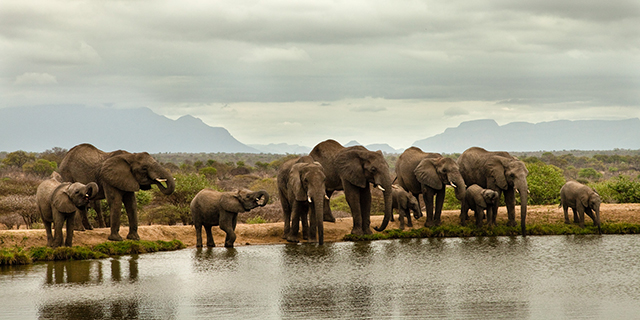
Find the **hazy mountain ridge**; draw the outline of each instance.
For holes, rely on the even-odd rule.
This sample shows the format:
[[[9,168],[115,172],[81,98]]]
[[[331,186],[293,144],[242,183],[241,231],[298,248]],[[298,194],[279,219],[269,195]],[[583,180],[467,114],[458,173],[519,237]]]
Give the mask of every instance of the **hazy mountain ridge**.
[[[640,149],[640,119],[634,118],[625,120],[583,120],[577,121],[561,120],[541,123],[513,122],[500,126],[493,120],[488,119],[463,122],[458,127],[446,129],[443,133],[424,139],[416,141],[413,145],[430,152],[459,153],[473,146],[480,146],[489,150],[519,151],[558,150],[597,150],[628,149]]]
[[[58,106],[52,107],[41,106],[37,107],[8,108],[0,109],[0,151],[22,150],[39,152],[55,147],[70,148],[81,143],[90,143],[105,151],[121,149],[134,152],[146,151],[151,153],[166,152],[187,152],[191,153],[208,152],[236,152],[259,153],[259,151],[243,144],[237,140],[224,128],[208,126],[201,120],[189,115],[173,120],[157,114],[147,108],[123,109],[101,108],[91,108],[80,106]],[[82,121],[70,119],[83,119]]]

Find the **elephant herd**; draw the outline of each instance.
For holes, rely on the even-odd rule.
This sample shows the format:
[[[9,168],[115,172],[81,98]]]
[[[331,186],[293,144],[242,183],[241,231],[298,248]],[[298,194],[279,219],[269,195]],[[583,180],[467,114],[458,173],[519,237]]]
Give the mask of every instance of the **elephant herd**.
[[[416,147],[409,148],[400,155],[395,166],[397,185],[393,184],[389,166],[381,151],[371,151],[361,146],[344,147],[334,140],[327,140],[316,145],[308,155],[287,161],[278,169],[277,184],[284,220],[283,238],[291,242],[298,242],[299,227],[302,223],[303,238],[323,244],[324,240],[324,221],[335,222],[328,202],[335,191],[343,191],[353,219],[352,235],[371,234],[371,186],[382,191],[384,202],[384,217],[380,226],[373,228],[377,231],[383,231],[393,219],[393,208],[398,208],[401,229],[406,217],[408,226],[412,226],[410,211],[414,211],[414,218],[418,219],[422,214],[418,200],[421,193],[426,209],[426,227],[440,225],[446,185],[453,187],[457,199],[461,201],[461,224],[465,225],[468,209],[475,210],[476,226],[481,226],[485,213],[488,225],[495,225],[500,196],[504,194],[509,226],[516,226],[515,213],[516,191],[520,198],[520,223],[522,236],[526,234],[525,228],[528,194],[527,178],[528,172],[523,162],[505,152],[491,152],[478,147],[468,148],[456,161],[436,153],[426,153]],[[74,226],[76,230],[92,229],[87,217],[88,205],[96,209],[98,226],[105,227],[98,200],[106,199],[110,209],[110,241],[122,241],[119,234],[121,208],[123,203],[129,220],[128,239],[139,240],[135,191],[150,189],[155,184],[164,195],[172,194],[176,188],[173,176],[147,153],[130,153],[122,150],[106,153],[89,144],[80,144],[71,149],[63,159],[57,172],[39,186],[36,195],[37,206],[46,228],[48,245],[53,247],[62,246],[62,228],[66,221],[67,233],[64,245],[71,246]],[[196,234],[197,247],[203,245],[201,229],[205,229],[208,246],[215,246],[211,231],[212,226],[219,226],[226,234],[225,247],[233,247],[238,214],[267,204],[270,195],[265,191],[254,191],[243,189],[226,193],[204,188],[193,198],[190,207]],[[584,213],[590,216],[599,227],[599,212],[600,198],[592,189],[575,182],[569,182],[560,190],[565,216],[565,222],[569,224],[568,207],[574,210],[574,221],[584,227]],[[51,231],[53,224],[55,236]]]

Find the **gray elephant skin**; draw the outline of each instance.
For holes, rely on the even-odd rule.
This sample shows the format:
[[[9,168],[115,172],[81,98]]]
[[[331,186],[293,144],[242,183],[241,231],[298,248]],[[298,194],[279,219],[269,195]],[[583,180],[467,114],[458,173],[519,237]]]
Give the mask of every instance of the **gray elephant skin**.
[[[489,189],[485,189],[475,184],[473,184],[466,189],[465,198],[461,205],[461,212],[460,217],[462,226],[465,226],[468,218],[468,213],[469,209],[474,210],[476,225],[478,228],[482,227],[482,222],[485,215],[485,209],[486,211],[486,216],[488,221],[492,221],[495,214],[493,210],[496,203],[498,203],[499,197],[498,193],[496,191]]]
[[[235,231],[238,213],[248,211],[259,206],[263,206],[267,204],[269,200],[269,194],[263,190],[254,192],[248,189],[226,192],[221,192],[210,189],[203,189],[194,197],[190,204],[191,213],[196,232],[197,247],[202,247],[202,227],[204,227],[207,237],[207,247],[215,247],[211,229],[214,226],[219,226],[226,234],[225,243],[224,247],[232,248],[236,239]]]
[[[64,181],[85,183],[96,182],[100,188],[100,192],[92,203],[92,207],[96,210],[99,227],[105,227],[100,210],[99,200],[106,198],[110,208],[110,225],[111,231],[108,239],[114,241],[121,241],[123,237],[119,236],[121,208],[124,203],[129,222],[129,232],[126,239],[139,240],[138,227],[137,207],[135,193],[140,190],[148,190],[155,184],[163,194],[168,195],[174,192],[175,184],[173,176],[147,153],[131,153],[121,150],[106,153],[89,144],[81,144],[72,148],[65,156],[61,162],[59,171]],[[92,228],[86,216],[86,210],[81,210],[82,225],[88,229]]]
[[[414,213],[414,218],[419,219],[421,213],[418,201],[413,195],[405,190],[401,187],[393,184],[392,189],[392,208],[398,210],[400,229],[405,229],[405,224],[404,220],[406,216],[407,222],[407,226],[413,227],[410,212],[413,211]]]
[[[309,154],[313,159],[322,165],[326,177],[325,186],[327,195],[329,199],[334,191],[343,190],[353,218],[353,227],[351,233],[357,235],[368,234],[372,233],[370,226],[371,196],[370,183],[383,191],[384,202],[385,206],[383,223],[375,230],[380,231],[385,229],[392,215],[391,179],[389,173],[389,167],[381,151],[373,152],[361,146],[344,147],[335,140],[326,140],[315,146]],[[329,200],[325,200],[324,209],[324,221],[335,221],[330,211]]]
[[[410,147],[401,154],[396,163],[396,173],[398,184],[417,198],[422,194],[425,205],[427,218],[425,222],[425,227],[428,227],[441,224],[441,214],[445,196],[446,186],[450,185],[455,188],[456,196],[458,200],[463,201],[466,189],[465,181],[460,173],[458,165],[453,159],[444,157],[437,153],[427,153],[416,147]],[[435,214],[434,211],[434,195],[435,197]]]
[[[598,228],[599,233],[601,233],[600,214],[600,209],[601,199],[598,193],[593,189],[576,181],[568,181],[563,186],[560,191],[561,202],[560,205],[563,208],[566,225],[570,223],[568,212],[568,208],[572,208],[574,215],[574,222],[579,223],[580,227],[584,228],[585,213],[590,217]]]
[[[508,214],[508,226],[516,226],[515,215],[515,192],[518,191],[520,195],[521,205],[521,232],[524,237],[526,234],[526,219],[528,195],[528,188],[527,181],[528,171],[524,163],[506,152],[491,152],[479,147],[471,147],[462,153],[457,161],[462,177],[467,185],[471,185],[476,184],[483,188],[493,190],[497,192],[499,196],[504,193],[505,202]],[[496,202],[493,207],[494,214],[491,220],[487,220],[489,225],[495,225],[498,206],[498,202]]]
[[[301,220],[303,231],[303,238],[311,241],[315,241],[317,235],[317,240],[319,244],[323,244],[324,240],[323,224],[324,206],[326,195],[325,180],[326,178],[322,167],[320,163],[316,162],[309,156],[305,156],[298,158],[292,159],[284,163],[279,169],[277,180],[278,190],[284,215],[284,231],[283,238],[290,242],[298,242],[299,225]]]
[[[38,187],[36,193],[36,205],[45,226],[47,237],[47,245],[51,247],[58,247],[62,245],[62,229],[66,222],[66,233],[65,246],[72,246],[74,217],[78,209],[84,209],[89,203],[98,193],[98,186],[95,182],[91,182],[86,185],[78,182],[71,183],[67,182],[62,183],[60,175],[54,172],[51,178],[42,182]],[[55,233],[52,237],[52,223],[55,228]]]

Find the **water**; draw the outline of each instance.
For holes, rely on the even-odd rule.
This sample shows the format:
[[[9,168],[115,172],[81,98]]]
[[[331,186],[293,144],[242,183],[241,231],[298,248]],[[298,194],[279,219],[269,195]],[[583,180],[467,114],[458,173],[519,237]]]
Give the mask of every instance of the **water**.
[[[632,235],[623,236],[608,235],[604,236],[574,236],[420,239],[328,244],[321,246],[307,244],[289,245],[247,246],[229,250],[221,248],[199,250],[193,249],[91,261],[55,262],[0,269],[0,317],[10,319],[60,318],[79,319],[198,319],[543,319],[631,319],[640,316],[640,236]]]

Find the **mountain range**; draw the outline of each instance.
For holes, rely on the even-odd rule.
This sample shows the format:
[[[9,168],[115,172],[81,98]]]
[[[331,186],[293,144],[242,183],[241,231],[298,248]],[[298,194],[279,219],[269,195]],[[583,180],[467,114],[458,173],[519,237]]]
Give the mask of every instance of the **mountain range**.
[[[69,149],[79,143],[90,143],[105,151],[122,149],[134,152],[145,151],[152,153],[171,152],[200,153],[200,152],[302,154],[307,154],[313,147],[279,143],[246,145],[234,138],[225,128],[209,126],[201,120],[189,115],[173,120],[157,114],[147,108],[126,109],[94,108],[79,106],[37,106],[39,107],[0,108],[0,151],[12,151],[21,150],[39,152],[56,147]],[[458,127],[446,129],[443,133],[414,142],[413,145],[429,152],[451,153],[462,152],[472,146],[480,146],[490,150],[518,151],[589,150],[640,149],[640,118],[613,121],[597,120],[572,121],[564,120],[537,123],[515,122],[500,126],[494,120],[488,119],[463,122]],[[365,145],[370,150],[380,150],[387,153],[401,153],[403,149],[394,149],[386,143]],[[356,141],[350,141],[344,146],[361,145]]]

